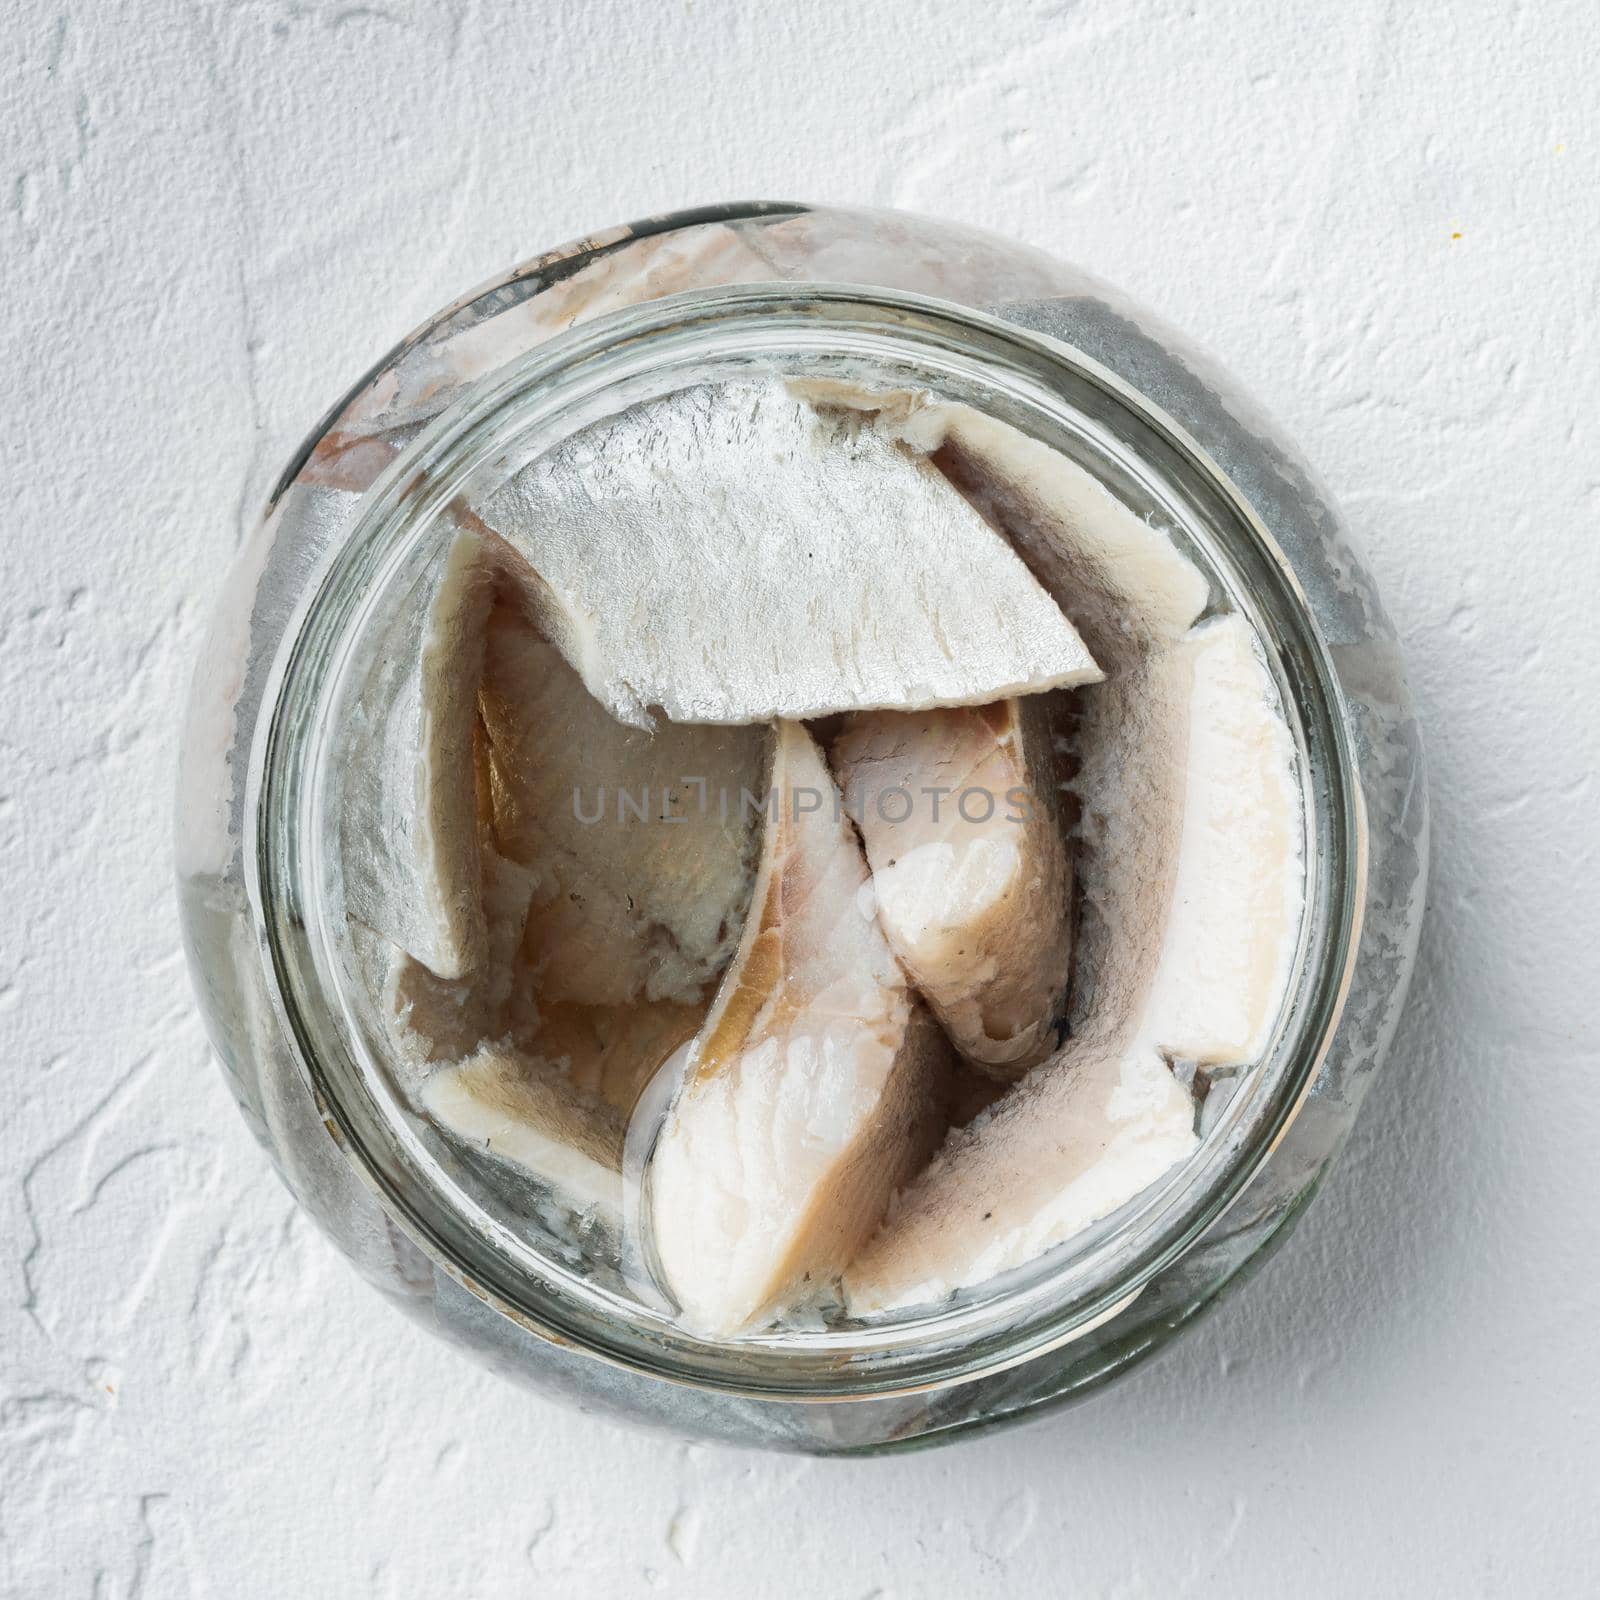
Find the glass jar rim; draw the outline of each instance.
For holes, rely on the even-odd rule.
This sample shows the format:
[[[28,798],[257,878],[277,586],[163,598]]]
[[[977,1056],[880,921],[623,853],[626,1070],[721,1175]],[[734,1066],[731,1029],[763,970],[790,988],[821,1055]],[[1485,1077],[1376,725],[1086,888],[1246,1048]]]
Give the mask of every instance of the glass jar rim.
[[[944,300],[847,284],[769,284],[696,290],[624,309],[563,333],[481,380],[410,442],[360,500],[301,604],[274,665],[248,771],[245,862],[250,904],[282,1016],[328,1130],[388,1213],[438,1266],[495,1309],[543,1337],[654,1376],[749,1397],[828,1400],[910,1393],[978,1378],[1041,1355],[1105,1322],[1214,1226],[1277,1146],[1311,1089],[1348,993],[1359,936],[1366,864],[1366,819],[1340,686],[1330,654],[1287,560],[1245,498],[1185,431],[1120,379],[1069,345]],[[1239,1094],[1193,1155],[1119,1210],[1013,1274],[999,1292],[893,1322],[820,1334],[757,1335],[723,1343],[676,1333],[539,1254],[448,1177],[385,1101],[376,1064],[341,993],[322,844],[332,702],[366,617],[474,470],[515,441],[517,448],[628,404],[629,388],[717,361],[734,364],[805,358],[927,372],[931,381],[974,384],[1045,442],[1079,456],[1114,493],[1154,507],[1203,551],[1263,640],[1299,743],[1306,798],[1307,907],[1289,1002],[1252,1092]]]

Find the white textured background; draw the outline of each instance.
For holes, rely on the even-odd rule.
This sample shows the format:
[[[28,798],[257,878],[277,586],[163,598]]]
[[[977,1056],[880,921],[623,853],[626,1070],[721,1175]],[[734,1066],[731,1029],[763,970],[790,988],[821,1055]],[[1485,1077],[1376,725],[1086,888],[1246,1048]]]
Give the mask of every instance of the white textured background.
[[[1597,1208],[1600,1204],[1600,864],[1597,853],[1600,208],[1599,21],[1591,4],[1175,3],[583,3],[10,0],[0,31],[0,528],[0,1593],[12,1597],[685,1597],[1591,1595],[1600,1589]],[[287,450],[349,380],[428,311],[528,253],[595,226],[686,203],[756,195],[903,204],[991,226],[1084,261],[1209,343],[1306,446],[1363,535],[1408,647],[1432,756],[1437,871],[1413,1005],[1346,1158],[1293,1240],[1264,1275],[1179,1346],[1094,1404],[1017,1433],[917,1458],[846,1465],[689,1449],[581,1420],[478,1373],[365,1291],[296,1214],[230,1105],[190,1002],[169,885],[168,811],[179,699],[217,577]]]

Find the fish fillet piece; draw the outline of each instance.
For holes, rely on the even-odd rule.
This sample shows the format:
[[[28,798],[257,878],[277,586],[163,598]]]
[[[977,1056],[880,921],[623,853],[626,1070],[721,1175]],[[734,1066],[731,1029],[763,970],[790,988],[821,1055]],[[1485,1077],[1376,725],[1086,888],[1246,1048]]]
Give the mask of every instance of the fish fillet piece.
[[[562,656],[515,604],[499,604],[489,620],[480,703],[485,730],[496,848],[537,873],[540,886],[528,919],[523,951],[535,973],[538,1002],[612,1007],[643,999],[696,1002],[721,973],[737,943],[752,884],[759,841],[759,798],[770,734],[761,727],[709,728],[663,724],[653,732],[621,725],[593,698]]]
[[[1302,825],[1292,742],[1246,622],[1232,616],[1202,625],[1124,676],[1086,693],[1079,738],[1084,764],[1074,782],[1083,803],[1080,889],[1084,902],[1072,1039],[1009,1095],[952,1137],[907,1191],[845,1280],[849,1305],[860,1314],[920,1304],[1026,1263],[1133,1197],[1196,1146],[1192,1101],[1169,1067],[1172,1059],[1250,1064],[1264,1049],[1287,987],[1303,893]]]
[[[869,1315],[928,1303],[1027,1263],[1133,1198],[1196,1148],[1191,1099],[1154,1050],[1075,1050],[1070,1065],[1050,1061],[967,1128],[955,1132],[895,1207],[888,1222],[845,1276],[846,1301],[853,1315]]]
[[[1078,885],[1082,905],[1072,1021],[1073,1034],[1092,1039],[1140,1039],[1168,1057],[1213,1065],[1259,1060],[1288,982],[1304,895],[1303,814],[1295,749],[1269,672],[1242,617],[1228,616],[1202,624],[1119,679],[1084,695],[1076,741],[1083,763],[1072,785],[1080,803]]]
[[[969,407],[951,406],[945,419],[945,434],[932,459],[994,526],[1004,531],[1041,584],[1063,604],[1093,651],[1104,652],[1106,668],[1180,637],[1200,616],[1210,600],[1210,585],[1201,570],[1176,549],[1168,534],[1142,521],[1088,472],[1055,449]]]
[[[435,1122],[460,1139],[518,1166],[555,1188],[576,1208],[596,1206],[620,1217],[622,1198],[622,1158],[626,1128],[624,1117],[613,1107],[579,1090],[565,1074],[545,1061],[488,1047],[461,1063],[440,1068],[429,1076],[421,1088],[422,1105]]]
[[[679,723],[736,724],[817,717],[843,710],[971,704],[1098,679],[1100,673],[1073,627],[1008,545],[930,464],[856,414],[819,413],[775,380],[692,386],[592,424],[522,469],[474,508],[523,555],[550,589],[556,613],[543,623],[597,699],[622,721],[648,728],[657,709]]]
[[[426,1080],[418,1099],[439,1125],[558,1189],[575,1208],[600,1207],[617,1228],[625,1227],[625,1161],[629,1123],[641,1095],[659,1070],[688,1046],[708,1007],[642,1001],[622,1007],[546,1006],[529,1039],[485,1045],[470,1058],[438,1069]]]
[[[484,628],[493,596],[494,564],[476,531],[457,528],[410,603],[397,615],[375,656],[377,664],[357,703],[340,837],[347,911],[441,978],[460,978],[483,963],[486,942],[472,748],[476,697],[484,653]]]
[[[404,1057],[427,1062],[458,1060],[471,1054],[484,1042],[515,1031],[517,988],[527,982],[518,958],[538,880],[535,874],[480,841],[482,863],[482,900],[487,932],[482,960],[459,979],[442,979],[402,950],[392,950],[389,969],[382,991],[382,1004]]]
[[[869,712],[850,715],[830,747],[830,760],[866,849],[880,922],[895,953],[965,1059],[993,1076],[1015,1080],[1052,1051],[1071,975],[1071,872],[1058,791],[1054,694],[967,708],[947,708],[915,713]]]
[[[1202,625],[1189,636],[1193,659],[1182,827],[1170,916],[1151,991],[1151,1013],[1140,1030],[1167,1055],[1209,1065],[1253,1062],[1263,1056],[1289,979],[1304,894],[1303,813],[1293,740],[1278,706],[1275,687],[1244,620],[1230,615]]]
[[[910,990],[864,895],[869,874],[820,752],[805,728],[784,722],[778,729],[771,776],[776,797],[744,937],[687,1063],[648,1168],[650,1223],[657,1260],[688,1328],[705,1335],[730,1336],[834,1278],[876,1227],[892,1194],[926,1158],[939,1131],[950,1058],[941,1032]]]
[[[927,456],[993,527],[1003,533],[1040,583],[1062,607],[1102,668],[1109,672],[1149,653],[1153,645],[1176,640],[1200,617],[1209,600],[1209,584],[1200,569],[1179,552],[1165,532],[1146,524],[1082,467],[1052,447],[991,416],[924,391],[876,388],[844,380],[812,380],[792,383],[790,388],[818,405],[870,414],[880,432]]]

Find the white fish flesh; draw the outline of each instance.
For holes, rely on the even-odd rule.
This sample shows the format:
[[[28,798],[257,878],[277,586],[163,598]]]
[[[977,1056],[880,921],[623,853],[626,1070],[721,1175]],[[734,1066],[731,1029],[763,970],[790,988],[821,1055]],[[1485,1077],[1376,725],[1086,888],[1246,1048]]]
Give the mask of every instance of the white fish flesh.
[[[855,1261],[845,1279],[847,1303],[855,1315],[870,1315],[932,1302],[1027,1263],[1128,1201],[1193,1151],[1197,1144],[1189,1095],[1155,1052],[1103,1046],[1073,1050],[1070,1061],[1049,1061],[967,1128],[954,1131],[913,1185],[900,1197],[883,1229]]]
[[[537,881],[533,872],[499,855],[488,842],[480,841],[483,904],[486,934],[482,960],[459,979],[442,979],[407,953],[389,947],[389,969],[381,990],[384,1016],[404,1058],[426,1062],[460,1059],[473,1053],[484,1041],[505,1038],[517,1031],[518,1004],[528,979],[518,958]]]
[[[641,999],[695,1002],[721,973],[738,941],[758,853],[758,803],[769,735],[765,728],[700,728],[664,724],[652,732],[619,724],[590,694],[560,654],[515,605],[500,604],[490,618],[480,701],[487,739],[494,836],[498,850],[535,872],[539,881],[523,947],[536,976],[538,1001],[621,1006]]]
[[[1067,614],[1099,665],[1108,673],[1148,654],[1155,643],[1177,639],[1200,617],[1211,591],[1202,571],[1176,549],[1169,535],[1141,520],[1082,467],[1052,447],[966,405],[939,399],[924,391],[878,390],[847,382],[814,380],[790,386],[817,404],[869,414],[884,434],[925,455],[1017,552],[1037,579]]]
[[[483,540],[472,530],[452,527],[447,546],[422,580],[414,602],[401,610],[375,654],[373,673],[357,702],[341,831],[341,856],[347,912],[442,978],[459,978],[483,964],[485,939],[472,741],[487,614],[493,597],[494,568]]]
[[[566,1075],[546,1062],[488,1047],[463,1062],[435,1069],[420,1089],[423,1106],[435,1122],[463,1141],[511,1163],[538,1177],[577,1210],[597,1206],[615,1219],[621,1216],[625,1118],[612,1106],[578,1090]]]
[[[1006,1079],[1019,1078],[1053,1050],[1069,984],[1072,937],[1071,867],[1058,792],[1056,694],[916,713],[870,712],[849,716],[829,747],[831,763],[865,846],[880,922],[896,954],[962,1055],[981,1070]]]
[[[844,710],[974,704],[1100,678],[1083,640],[1008,545],[930,464],[856,415],[819,413],[775,380],[692,386],[583,428],[474,506],[524,556],[550,590],[552,611],[542,623],[597,699],[622,721],[649,728],[657,711],[680,723],[733,724],[813,718]]]
[[[867,868],[818,749],[805,728],[784,722],[778,730],[771,780],[776,797],[744,937],[690,1056],[648,1169],[650,1223],[656,1256],[687,1327],[704,1335],[732,1336],[832,1281],[871,1234],[894,1192],[924,1162],[941,1127],[949,1049],[932,1018],[912,993],[871,911]]]
[[[1304,896],[1303,811],[1295,748],[1268,672],[1244,620],[1230,615],[1204,624],[1188,636],[1193,661],[1181,836],[1169,917],[1141,1033],[1167,1056],[1211,1066],[1260,1060],[1289,981]]]

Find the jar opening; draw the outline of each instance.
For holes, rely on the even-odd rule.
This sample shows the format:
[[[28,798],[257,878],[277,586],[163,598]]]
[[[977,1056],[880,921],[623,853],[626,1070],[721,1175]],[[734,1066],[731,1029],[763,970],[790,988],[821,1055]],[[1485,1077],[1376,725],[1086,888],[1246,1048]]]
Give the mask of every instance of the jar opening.
[[[1297,584],[1267,531],[1221,473],[1176,426],[1118,380],[1066,346],[941,302],[841,285],[796,291],[783,286],[702,291],[629,309],[558,337],[491,378],[401,446],[377,483],[360,500],[327,568],[289,634],[254,761],[252,891],[286,1015],[317,1098],[350,1159],[421,1248],[498,1310],[559,1341],[661,1377],[737,1393],[821,1400],[912,1391],[965,1381],[1036,1356],[1111,1317],[1218,1219],[1288,1129],[1334,1032],[1356,947],[1364,868],[1364,822],[1335,674]],[[1196,1152],[1121,1207],[1033,1262],[943,1303],[870,1322],[715,1339],[690,1336],[623,1269],[597,1271],[593,1229],[547,1196],[509,1195],[494,1166],[446,1139],[411,1106],[371,1003],[346,909],[339,836],[350,744],[387,635],[439,561],[449,508],[486,492],[593,421],[683,387],[768,373],[894,390],[928,390],[1006,424],[1079,465],[1136,517],[1165,529],[1212,583],[1214,609],[1243,615],[1261,643],[1296,745],[1303,802],[1305,893],[1293,973],[1271,1043],[1255,1067],[1213,1093]]]

